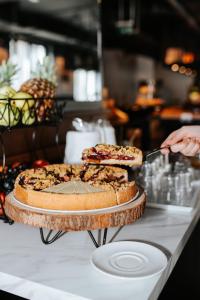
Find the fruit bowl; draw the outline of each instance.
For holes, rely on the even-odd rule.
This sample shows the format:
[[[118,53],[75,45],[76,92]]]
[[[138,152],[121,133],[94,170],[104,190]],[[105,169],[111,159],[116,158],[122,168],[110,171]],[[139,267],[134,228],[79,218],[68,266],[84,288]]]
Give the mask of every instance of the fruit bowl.
[[[4,98],[0,96],[0,129],[16,127],[30,126],[50,124],[55,124],[62,119],[63,111],[66,104],[66,100],[55,98],[50,98],[46,99],[42,98],[33,98],[29,95],[22,92],[20,92],[12,97]]]
[[[55,96],[57,84],[56,73],[53,57],[45,56],[42,62],[38,61],[33,71],[31,70],[30,78],[19,87],[18,91],[13,88],[12,84],[15,76],[19,70],[17,65],[10,60],[4,61],[0,64],[0,131],[6,128],[36,125],[46,123],[55,123],[61,119],[64,106],[66,102],[60,99],[55,99]]]

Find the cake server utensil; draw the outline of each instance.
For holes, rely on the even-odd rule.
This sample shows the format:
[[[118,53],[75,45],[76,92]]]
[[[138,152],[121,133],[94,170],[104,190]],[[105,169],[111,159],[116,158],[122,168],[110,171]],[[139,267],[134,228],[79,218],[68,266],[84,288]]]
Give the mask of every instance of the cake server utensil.
[[[166,148],[170,150],[170,148],[168,147],[164,147],[160,148],[160,147],[153,150],[144,156],[144,161],[148,160],[146,159],[148,158],[152,155],[157,154],[155,153],[162,151],[160,150],[166,149]]]

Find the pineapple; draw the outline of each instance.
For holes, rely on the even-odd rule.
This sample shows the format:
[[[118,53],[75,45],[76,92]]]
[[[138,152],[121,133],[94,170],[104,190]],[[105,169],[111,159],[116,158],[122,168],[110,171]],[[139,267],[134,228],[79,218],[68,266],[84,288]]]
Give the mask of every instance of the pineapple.
[[[52,99],[55,95],[56,84],[56,80],[55,69],[53,60],[49,57],[45,57],[42,63],[37,62],[36,71],[32,73],[32,79],[30,79],[23,84],[22,85],[20,89],[21,91],[29,94],[34,98],[36,99],[36,109],[37,119],[39,122],[50,119],[49,118],[49,116],[52,112],[53,105],[54,103]]]
[[[39,98],[53,98],[55,95],[55,87],[52,83],[45,79],[41,78],[34,78],[27,81],[23,84],[22,85],[20,89],[21,91],[29,94],[33,96],[32,97],[36,99]]]
[[[0,66],[0,91],[1,99],[4,99],[12,97],[16,92],[11,86],[12,80],[13,78],[16,74],[18,70],[16,65],[11,62],[9,60],[7,61],[3,61],[1,65]]]

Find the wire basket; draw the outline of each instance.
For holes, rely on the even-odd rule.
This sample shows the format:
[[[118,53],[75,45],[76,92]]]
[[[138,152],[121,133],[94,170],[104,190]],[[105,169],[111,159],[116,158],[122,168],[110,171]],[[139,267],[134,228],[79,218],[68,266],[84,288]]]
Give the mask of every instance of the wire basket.
[[[4,129],[8,128],[9,129],[15,127],[23,127],[40,125],[55,124],[62,120],[63,114],[64,109],[66,105],[66,100],[57,98],[36,98],[20,99],[9,98],[5,99],[0,99],[0,129]]]

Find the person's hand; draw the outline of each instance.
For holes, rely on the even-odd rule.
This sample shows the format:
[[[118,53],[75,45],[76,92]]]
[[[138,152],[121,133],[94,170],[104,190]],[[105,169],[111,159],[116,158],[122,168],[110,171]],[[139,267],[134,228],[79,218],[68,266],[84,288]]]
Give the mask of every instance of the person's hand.
[[[165,154],[169,153],[169,148],[173,152],[180,152],[185,155],[188,156],[193,156],[200,152],[200,126],[184,126],[179,129],[171,133],[167,138],[161,145],[161,148],[164,148],[161,153]]]

